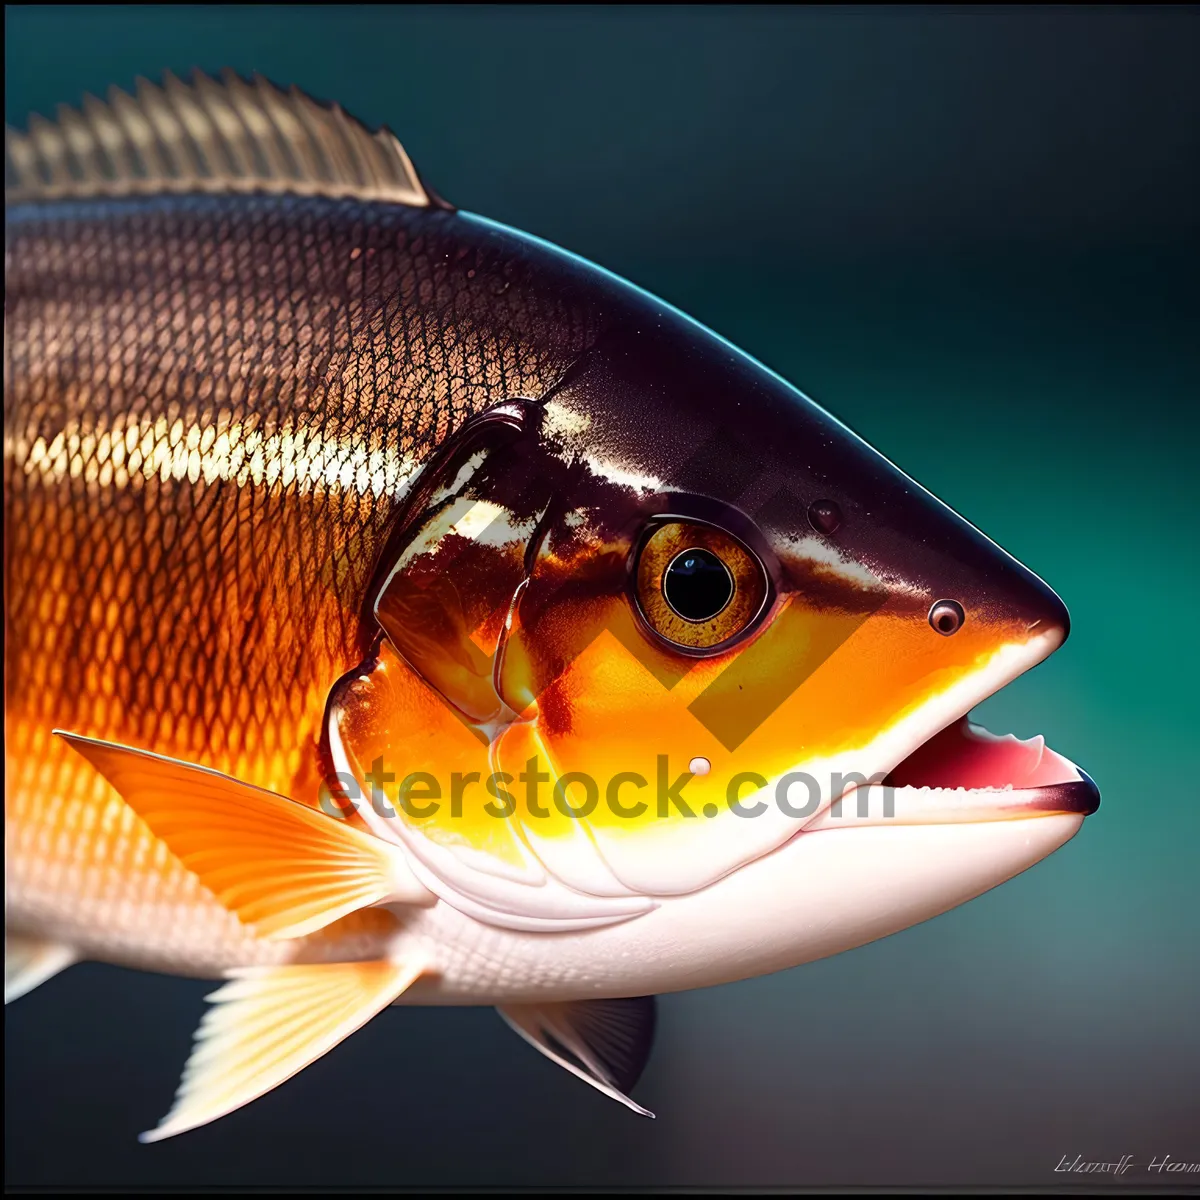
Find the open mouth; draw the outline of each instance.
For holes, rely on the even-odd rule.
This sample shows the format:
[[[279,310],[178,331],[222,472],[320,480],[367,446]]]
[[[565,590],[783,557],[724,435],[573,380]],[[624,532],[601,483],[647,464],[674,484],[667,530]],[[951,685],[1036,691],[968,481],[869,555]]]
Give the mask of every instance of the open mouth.
[[[882,783],[857,788],[832,805],[806,826],[806,831],[864,824],[941,824],[957,822],[986,822],[1062,814],[1090,815],[1098,809],[1101,797],[1095,784],[1083,770],[1045,745],[1042,736],[1023,741],[1010,734],[997,737],[963,716],[924,743],[892,770]]]

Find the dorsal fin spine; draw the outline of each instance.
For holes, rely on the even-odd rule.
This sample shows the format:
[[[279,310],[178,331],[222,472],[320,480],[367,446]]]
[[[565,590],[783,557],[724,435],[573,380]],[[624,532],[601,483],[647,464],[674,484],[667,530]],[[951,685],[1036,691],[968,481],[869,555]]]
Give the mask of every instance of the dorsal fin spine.
[[[160,86],[140,77],[136,81],[136,98],[117,88],[110,89],[107,103],[86,95],[80,111],[60,106],[55,123],[34,115],[26,133],[6,128],[6,201],[198,192],[211,194],[252,192],[361,198],[421,207],[451,207],[425,188],[399,141],[385,127],[372,132],[336,105],[322,105],[293,87],[286,93],[260,76],[248,80],[226,71],[219,82],[198,71],[187,84],[168,72]]]

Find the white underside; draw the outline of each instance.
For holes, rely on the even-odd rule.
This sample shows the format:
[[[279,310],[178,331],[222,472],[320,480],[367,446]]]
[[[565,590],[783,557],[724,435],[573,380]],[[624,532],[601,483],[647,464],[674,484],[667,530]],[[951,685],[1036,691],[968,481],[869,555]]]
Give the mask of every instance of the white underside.
[[[486,1004],[653,994],[719,984],[788,968],[867,943],[944,912],[1025,870],[1069,840],[1082,825],[1082,815],[1056,814],[1014,820],[940,825],[870,825],[800,834],[785,846],[697,893],[664,899],[655,910],[620,925],[549,935],[484,926],[443,902],[428,910],[406,910],[407,927],[392,949],[396,955],[433,950],[440,972],[418,982],[399,1002],[407,1004]]]

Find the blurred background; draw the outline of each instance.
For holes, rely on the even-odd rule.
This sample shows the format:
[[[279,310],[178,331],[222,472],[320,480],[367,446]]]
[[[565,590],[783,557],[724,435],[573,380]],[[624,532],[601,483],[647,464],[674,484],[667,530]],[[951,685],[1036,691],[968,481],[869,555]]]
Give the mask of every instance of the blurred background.
[[[659,1043],[637,1095],[659,1118],[642,1121],[534,1054],[488,1010],[390,1010],[296,1079],[225,1121],[156,1146],[134,1140],[167,1109],[210,985],[89,964],[70,969],[6,1012],[5,1176],[9,1186],[662,1186],[1054,1186],[1061,1157],[1200,1160],[1200,928],[1197,663],[1200,188],[1199,12],[1193,7],[917,8],[401,8],[347,7],[7,7],[4,104],[10,124],[161,70],[259,71],[396,130],[427,180],[453,203],[563,244],[661,295],[777,369],[1050,582],[1070,605],[1075,631],[1064,650],[976,711],[992,730],[1040,734],[1096,777],[1105,802],[1073,842],[1028,873],[952,913],[852,953],[755,981],[662,999]],[[1172,1179],[1129,1173],[1121,1182],[1170,1188]]]

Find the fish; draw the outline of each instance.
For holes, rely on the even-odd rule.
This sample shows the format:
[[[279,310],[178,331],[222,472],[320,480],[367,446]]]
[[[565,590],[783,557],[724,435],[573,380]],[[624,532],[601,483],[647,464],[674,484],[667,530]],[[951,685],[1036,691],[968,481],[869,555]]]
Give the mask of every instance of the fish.
[[[487,1005],[546,1058],[627,1107],[653,1047],[658,995],[778,972],[882,938],[964,903],[1040,861],[1071,839],[1100,802],[1093,780],[1042,740],[993,734],[969,720],[972,708],[1059,648],[1069,633],[1068,609],[1048,585],[783,378],[665,302],[574,254],[448,203],[423,180],[397,139],[299,91],[230,73],[146,81],[6,133],[6,270],[4,423],[6,1003],[84,959],[217,981],[170,1111],[142,1140],[167,1138],[228,1115],[295,1075],[390,1005]]]

